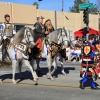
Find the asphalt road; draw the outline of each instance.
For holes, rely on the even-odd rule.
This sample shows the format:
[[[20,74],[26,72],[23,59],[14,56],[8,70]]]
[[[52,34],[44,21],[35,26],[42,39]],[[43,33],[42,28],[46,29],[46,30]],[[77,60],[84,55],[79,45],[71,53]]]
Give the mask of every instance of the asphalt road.
[[[26,85],[22,85],[14,86],[10,84],[2,84],[0,87],[0,100],[100,100],[100,92],[96,90],[92,90],[88,89],[84,90],[81,90],[77,88],[70,88],[54,87],[38,86]]]
[[[99,92],[100,90],[91,90],[90,87],[88,87],[84,90],[82,90],[79,88],[79,84],[80,76],[79,78],[80,67],[80,63],[64,63],[65,72],[67,73],[67,76],[63,76],[61,73],[61,68],[59,62],[58,64],[58,68],[54,75],[55,79],[55,81],[51,81],[49,78],[48,80],[46,74],[48,70],[45,62],[41,62],[40,67],[41,65],[42,76],[40,76],[38,81],[38,85],[34,86],[32,80],[32,76],[30,72],[26,66],[23,66],[22,74],[24,78],[24,80],[19,80],[19,75],[17,70],[16,75],[17,86],[13,85],[11,81],[12,76],[11,71],[11,67],[6,67],[0,68],[0,78],[3,78],[3,84],[0,84],[0,100],[52,100],[50,99],[55,100],[100,100],[100,96],[99,98],[100,93]],[[100,80],[97,81],[98,85],[100,85]],[[36,68],[36,65],[35,66]]]

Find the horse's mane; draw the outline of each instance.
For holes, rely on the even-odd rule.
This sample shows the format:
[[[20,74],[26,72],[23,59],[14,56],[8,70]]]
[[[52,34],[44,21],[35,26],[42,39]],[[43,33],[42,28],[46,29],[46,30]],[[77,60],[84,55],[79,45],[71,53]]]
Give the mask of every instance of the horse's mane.
[[[27,27],[24,27],[22,28],[17,32],[13,38],[12,44],[15,45],[13,44],[17,44],[21,43],[22,39],[23,41],[25,30]],[[29,29],[30,31],[33,37],[34,37],[34,34],[32,29],[30,27]]]

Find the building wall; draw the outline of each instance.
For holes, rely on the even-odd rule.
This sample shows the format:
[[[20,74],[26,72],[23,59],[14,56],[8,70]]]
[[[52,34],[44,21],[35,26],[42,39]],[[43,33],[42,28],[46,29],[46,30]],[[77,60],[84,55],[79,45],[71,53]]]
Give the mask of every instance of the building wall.
[[[4,22],[4,16],[5,14],[9,14],[11,17],[11,23],[22,24],[34,24],[35,21],[36,23],[37,11],[36,6],[27,5],[17,4],[12,3],[12,4],[1,5],[0,8],[0,22]]]
[[[61,28],[64,27],[69,30],[76,31],[80,29],[85,27],[85,25],[83,21],[83,12],[82,11],[79,13],[73,13],[67,12],[63,12],[63,15],[61,12],[57,12],[56,14],[57,24],[57,28]],[[46,18],[45,19],[44,21],[47,19],[51,19],[51,20],[54,26],[54,11],[42,10],[38,10],[38,12],[37,16],[41,16],[41,15]],[[97,15],[89,14],[89,23],[90,21],[89,26],[94,29],[99,30],[99,26],[98,22],[99,16]],[[66,19],[67,16],[68,19]]]
[[[4,15],[7,14],[12,15],[12,14],[11,11],[11,5],[1,5],[0,8],[0,22],[4,22]],[[11,20],[11,23],[13,21]],[[11,15],[11,17],[12,20],[12,17]]]
[[[37,14],[36,16],[37,11],[35,6],[23,5],[15,4],[14,3],[12,8],[13,10],[13,22],[15,23],[19,23],[32,24],[36,21],[36,18]]]
[[[41,16],[41,14],[44,18],[45,17],[44,21],[48,19],[51,19],[53,26],[54,24],[54,11],[44,10],[36,9],[36,6],[30,5],[16,4],[12,3],[7,5],[7,3],[4,5],[0,5],[0,22],[4,22],[4,16],[5,14],[9,14],[11,17],[11,23],[18,24],[23,24],[21,25],[25,24],[25,25],[30,27],[32,28],[34,23],[38,20],[36,20],[37,18],[37,16]],[[63,12],[63,14],[60,12],[56,12],[57,28],[61,28],[64,27],[69,30],[76,31],[86,26],[85,25],[83,22],[83,13],[82,11],[79,13],[73,13],[67,12]],[[99,23],[98,25],[99,21],[98,23],[99,16],[98,15],[94,15],[90,14],[89,17],[90,22],[89,25],[91,28],[95,28],[93,29],[99,30]],[[67,16],[68,19],[67,20],[65,16]]]

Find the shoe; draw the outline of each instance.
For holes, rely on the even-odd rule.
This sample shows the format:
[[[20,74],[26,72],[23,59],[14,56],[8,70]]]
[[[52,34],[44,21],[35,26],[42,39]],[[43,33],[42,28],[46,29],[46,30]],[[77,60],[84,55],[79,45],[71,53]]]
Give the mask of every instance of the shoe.
[[[91,87],[92,90],[99,90],[99,88],[97,87]]]
[[[85,89],[84,84],[84,82],[83,84],[81,80],[80,82],[80,87],[81,89]]]

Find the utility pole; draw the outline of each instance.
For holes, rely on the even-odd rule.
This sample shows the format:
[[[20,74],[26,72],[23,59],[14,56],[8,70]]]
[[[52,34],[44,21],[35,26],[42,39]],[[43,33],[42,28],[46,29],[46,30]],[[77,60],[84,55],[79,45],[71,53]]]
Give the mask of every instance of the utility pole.
[[[54,0],[54,28],[57,29],[57,25],[56,16],[56,0]]]
[[[88,10],[90,9],[86,8],[86,12],[87,10],[86,15],[87,15],[86,18],[86,29],[85,27],[86,35],[86,41],[88,41],[88,37],[89,29],[89,11]],[[86,0],[86,3],[89,3],[89,0]]]
[[[62,13],[64,10],[64,0],[62,0]]]
[[[54,28],[57,29],[57,25],[56,16],[56,0],[54,0]]]

